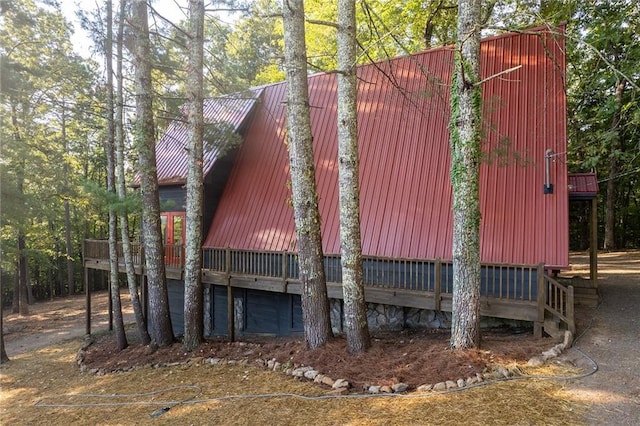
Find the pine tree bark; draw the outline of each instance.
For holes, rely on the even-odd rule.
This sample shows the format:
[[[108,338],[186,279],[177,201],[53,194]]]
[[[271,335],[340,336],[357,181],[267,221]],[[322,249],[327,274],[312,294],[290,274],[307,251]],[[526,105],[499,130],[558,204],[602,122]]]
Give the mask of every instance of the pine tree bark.
[[[65,160],[64,167],[64,189],[65,193],[64,206],[65,238],[66,259],[67,277],[67,285],[69,294],[74,295],[75,293],[74,270],[73,255],[73,250],[71,234],[71,228],[70,205],[68,194],[69,188],[68,178],[70,173],[68,164]],[[63,99],[62,112],[62,124],[61,128],[63,148],[65,154],[68,154],[67,138],[66,131],[66,104]]]
[[[133,0],[131,21],[135,42],[133,57],[133,63],[135,70],[135,80],[136,118],[134,139],[138,152],[140,175],[140,188],[143,208],[142,213],[142,239],[145,251],[145,260],[148,285],[148,323],[152,342],[159,346],[165,346],[174,343],[169,306],[161,227],[155,147],[155,131],[153,113],[153,92],[151,76],[152,69],[146,0]]]
[[[4,330],[3,326],[4,306],[4,299],[3,295],[4,293],[2,277],[0,273],[0,364],[4,364],[10,360],[6,352],[4,341]]]
[[[107,114],[108,131],[106,144],[107,166],[107,191],[110,195],[108,229],[109,257],[110,271],[109,275],[110,291],[112,303],[114,328],[117,348],[121,351],[128,346],[123,318],[119,288],[119,271],[117,247],[117,215],[113,203],[115,199],[115,138],[113,90],[112,41],[112,27],[113,23],[112,14],[112,0],[107,0],[106,6],[107,10],[107,30],[105,42],[105,49],[107,84],[106,108]]]
[[[451,177],[453,196],[453,288],[451,337],[450,344],[453,349],[465,349],[479,347],[480,341],[480,225],[479,176],[481,129],[480,43],[481,4],[480,0],[458,0],[458,37],[456,47],[455,73],[452,83],[451,128]]]
[[[191,351],[198,347],[203,339],[203,292],[201,278],[202,255],[203,177],[203,141],[204,133],[203,110],[203,59],[204,17],[205,9],[203,0],[189,0],[189,46],[187,76],[188,114],[188,172],[187,181],[185,263],[184,330],[183,345],[186,351]]]
[[[123,94],[123,77],[122,73],[123,63],[123,36],[126,4],[126,0],[120,0],[117,39],[117,51],[115,104],[115,129],[116,151],[116,174],[118,197],[122,205],[126,205],[125,201],[127,196],[124,166],[125,160],[125,136],[123,126],[123,109],[124,105]],[[151,342],[143,312],[138,291],[129,232],[128,210],[121,211],[120,220],[121,236],[128,288],[139,338],[143,345],[147,345]]]
[[[320,218],[316,185],[308,95],[307,66],[304,21],[304,8],[302,0],[283,0],[286,75],[287,79],[287,133],[295,227],[296,227],[302,293],[301,297],[304,334],[307,345],[312,349],[325,344],[332,336],[329,306],[323,260]]]
[[[24,316],[29,315],[28,298],[27,273],[28,268],[26,254],[26,238],[23,231],[19,229],[17,239],[18,265],[17,272],[18,270],[18,288],[19,292],[18,297],[18,309],[19,315]],[[14,311],[15,313],[15,306]]]
[[[338,0],[338,23],[337,46],[338,72],[337,76],[338,122],[338,160],[342,281],[344,308],[344,325],[349,353],[359,353],[366,351],[371,345],[367,320],[364,290],[360,222],[359,189],[359,165],[357,120],[356,29],[355,0]]]
[[[617,194],[616,176],[619,171],[619,152],[621,147],[620,138],[620,122],[622,110],[622,97],[627,83],[623,80],[617,80],[615,90],[615,103],[616,107],[613,118],[613,122],[611,126],[611,132],[615,135],[612,139],[610,148],[609,171],[609,178],[607,182],[607,195],[605,207],[605,223],[604,250],[613,250],[617,248],[615,237],[616,207],[618,197]]]

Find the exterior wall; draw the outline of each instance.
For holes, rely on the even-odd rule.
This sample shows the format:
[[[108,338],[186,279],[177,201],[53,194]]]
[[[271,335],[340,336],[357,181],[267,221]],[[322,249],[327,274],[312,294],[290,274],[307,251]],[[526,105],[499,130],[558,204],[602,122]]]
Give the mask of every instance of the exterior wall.
[[[182,281],[174,280],[167,280],[167,285],[169,300],[169,307],[173,331],[174,335],[179,336],[183,335],[184,331],[184,284]]]
[[[300,295],[276,293],[256,290],[234,289],[235,331],[236,336],[249,335],[264,335],[283,336],[303,333]],[[448,329],[451,325],[451,314],[447,312],[409,308],[391,305],[367,303],[368,326],[372,332],[397,331],[405,329]],[[218,286],[208,286],[209,304],[210,313],[208,317],[209,324],[205,324],[205,330],[209,330],[208,336],[227,336],[227,314],[226,287]],[[335,334],[343,333],[343,302],[339,299],[330,299],[332,329]],[[484,317],[480,320],[482,327],[494,327],[507,324],[519,326],[526,322]]]

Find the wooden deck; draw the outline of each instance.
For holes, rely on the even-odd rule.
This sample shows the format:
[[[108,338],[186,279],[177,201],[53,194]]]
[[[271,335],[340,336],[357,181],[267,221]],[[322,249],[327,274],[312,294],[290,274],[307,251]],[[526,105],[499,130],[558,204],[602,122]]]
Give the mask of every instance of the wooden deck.
[[[485,316],[528,321],[534,322],[535,335],[541,335],[546,323],[575,332],[573,290],[571,286],[566,287],[549,277],[543,265],[482,264],[481,303],[481,315]],[[452,311],[452,278],[453,266],[451,261],[419,259],[395,259],[364,256],[363,263],[366,302],[439,311]],[[208,284],[281,293],[302,294],[296,253],[241,250],[222,248],[203,248],[202,282]],[[84,267],[102,270],[109,270],[107,240],[86,240],[84,247]],[[342,275],[340,255],[325,255],[325,270],[327,278],[328,294],[330,298],[342,299]],[[182,280],[184,255],[182,246],[165,246],[167,279]],[[140,244],[132,243],[132,249],[136,273],[144,275],[143,250]],[[121,247],[119,245],[120,271],[125,272]]]

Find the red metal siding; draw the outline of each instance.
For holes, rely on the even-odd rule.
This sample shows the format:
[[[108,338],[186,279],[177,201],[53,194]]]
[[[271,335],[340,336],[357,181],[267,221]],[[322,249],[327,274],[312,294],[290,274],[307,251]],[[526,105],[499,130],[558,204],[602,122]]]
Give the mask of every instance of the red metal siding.
[[[156,157],[158,181],[160,185],[165,185],[185,183],[187,174],[187,164],[188,128],[186,122],[174,119],[170,124],[167,130],[156,146]],[[248,117],[256,102],[256,98],[260,97],[260,90],[229,96],[205,100],[203,111],[205,125],[220,123],[229,126],[229,130],[237,132]],[[217,157],[219,145],[209,147],[205,143],[203,172],[205,176],[213,166]],[[216,139],[216,135],[204,135],[207,140]],[[219,130],[220,136],[224,138],[224,132]]]
[[[568,264],[568,201],[566,163],[562,161],[566,148],[563,39],[543,34],[510,34],[484,40],[482,44],[483,79],[520,64],[520,69],[488,80],[483,86],[484,150],[487,159],[481,166],[481,248],[483,262],[542,263],[562,268]],[[416,55],[359,67],[359,129],[361,164],[361,217],[363,252],[368,255],[410,258],[434,258],[451,259],[452,220],[449,172],[449,85],[452,66],[452,51],[442,48]],[[205,246],[268,250],[295,250],[295,235],[288,182],[288,158],[285,143],[285,83],[264,87],[264,95],[250,126],[206,240]],[[310,101],[324,246],[325,253],[340,253],[337,184],[336,84],[334,75],[321,74],[309,77]],[[548,148],[558,154],[550,164],[554,194],[543,195],[545,152]]]
[[[595,173],[578,173],[576,174],[569,174],[568,177],[569,184],[568,185],[569,194],[570,198],[583,199],[596,198],[598,191],[598,185],[597,178]]]

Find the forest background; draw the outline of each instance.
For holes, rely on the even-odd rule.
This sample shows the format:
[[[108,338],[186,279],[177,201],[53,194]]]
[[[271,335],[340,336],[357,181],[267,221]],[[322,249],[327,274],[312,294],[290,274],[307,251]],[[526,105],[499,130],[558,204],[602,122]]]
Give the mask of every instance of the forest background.
[[[0,267],[4,304],[11,304],[17,297],[19,268],[28,279],[30,299],[42,299],[78,292],[82,285],[82,240],[108,237],[108,206],[118,202],[106,192],[106,80],[104,66],[105,10],[78,10],[78,16],[91,40],[82,55],[74,48],[71,24],[55,0],[1,0],[0,9]],[[571,172],[597,171],[600,186],[598,218],[601,249],[640,247],[640,110],[638,106],[640,64],[640,5],[630,0],[597,1],[491,0],[483,3],[484,36],[542,25],[554,26],[566,21],[567,49],[568,153],[557,153],[556,161],[567,161]],[[284,79],[284,49],[280,2],[260,0],[246,4],[223,2],[208,3],[205,26],[205,97],[226,94]],[[444,0],[359,1],[357,5],[360,64],[452,44],[456,37],[456,2]],[[156,135],[160,135],[185,102],[186,15],[162,10],[160,2],[151,2],[151,37]],[[306,1],[308,61],[311,73],[336,69],[336,33],[320,23],[336,21],[337,7],[322,0]],[[588,245],[588,212],[585,207],[573,206],[570,234],[571,249],[580,250]],[[124,49],[125,125],[130,127],[135,109],[132,62]],[[131,238],[138,237],[140,203],[134,191],[125,201],[131,214]],[[130,136],[126,148],[128,182],[138,168]]]

